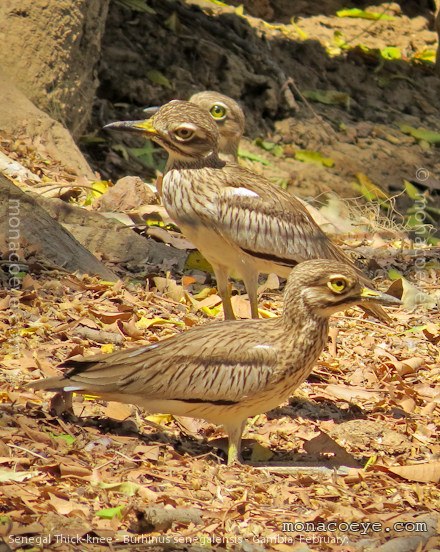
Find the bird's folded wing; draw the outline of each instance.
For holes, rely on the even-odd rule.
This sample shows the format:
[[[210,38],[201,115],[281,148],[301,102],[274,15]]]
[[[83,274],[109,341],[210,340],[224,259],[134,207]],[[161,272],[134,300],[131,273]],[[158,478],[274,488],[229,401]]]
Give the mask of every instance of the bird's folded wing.
[[[300,209],[284,209],[275,201],[269,201],[251,190],[240,188],[227,187],[222,190],[217,199],[219,229],[224,237],[236,243],[241,249],[254,256],[287,266],[293,266],[305,260],[313,258],[326,258],[348,262],[342,251],[337,248],[316,224]]]
[[[229,324],[222,323],[198,328],[152,346],[122,351],[114,354],[102,355],[96,361],[93,357],[67,360],[63,365],[68,369],[63,378],[58,380],[58,385],[33,385],[40,389],[64,388],[68,390],[85,392],[99,395],[114,394],[140,396],[145,399],[181,400],[207,402],[235,402],[264,389],[275,375],[277,364],[277,348],[265,343],[265,332],[255,335],[250,329],[244,337],[235,328],[241,322],[233,323],[231,332],[226,331]]]

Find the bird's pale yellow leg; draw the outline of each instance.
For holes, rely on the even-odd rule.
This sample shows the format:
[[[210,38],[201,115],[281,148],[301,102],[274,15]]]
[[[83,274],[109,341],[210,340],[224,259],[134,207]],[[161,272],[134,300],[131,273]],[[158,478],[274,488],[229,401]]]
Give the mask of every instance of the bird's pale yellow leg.
[[[241,450],[241,441],[242,435],[246,420],[241,422],[239,421],[235,424],[230,423],[224,425],[226,432],[228,436],[228,457],[227,461],[228,465],[236,463],[242,463]]]
[[[246,271],[243,275],[243,280],[248,294],[251,310],[251,314],[252,318],[259,318],[258,307],[258,297],[257,293],[258,283],[258,279],[259,273],[252,267],[246,267]]]
[[[218,292],[222,300],[223,304],[224,316],[225,320],[233,320],[236,318],[234,314],[231,302],[231,298],[228,279],[229,275],[229,271],[227,267],[217,265],[213,266],[217,282],[217,286]]]

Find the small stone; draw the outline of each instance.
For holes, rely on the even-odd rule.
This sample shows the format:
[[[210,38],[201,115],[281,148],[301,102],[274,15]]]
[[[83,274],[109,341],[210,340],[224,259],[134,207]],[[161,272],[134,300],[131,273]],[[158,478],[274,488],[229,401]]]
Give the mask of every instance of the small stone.
[[[157,204],[159,201],[158,194],[152,190],[148,185],[143,182],[141,178],[133,176],[128,176],[118,180],[114,186],[108,189],[108,191],[96,200],[93,204],[94,210],[105,212],[125,212],[137,208],[142,205],[149,204]]]

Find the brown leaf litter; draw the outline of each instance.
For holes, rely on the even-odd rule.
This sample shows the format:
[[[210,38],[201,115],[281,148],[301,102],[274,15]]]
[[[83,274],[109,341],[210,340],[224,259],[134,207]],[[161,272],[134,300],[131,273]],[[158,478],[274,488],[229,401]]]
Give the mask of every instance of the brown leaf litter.
[[[249,421],[244,453],[255,465],[225,466],[219,450],[208,443],[223,436],[222,430],[207,423],[156,415],[147,417],[135,407],[99,401],[89,397],[74,397],[71,417],[50,413],[51,394],[35,394],[22,387],[27,380],[54,374],[57,362],[77,353],[91,354],[105,350],[153,342],[171,336],[195,324],[209,323],[209,318],[180,292],[180,302],[166,296],[168,288],[175,294],[179,281],[170,287],[170,278],[158,280],[159,289],[129,282],[112,285],[89,278],[49,273],[28,279],[25,291],[1,291],[0,319],[2,342],[0,398],[0,490],[3,526],[18,539],[9,545],[16,550],[50,536],[54,551],[78,541],[84,550],[99,550],[104,546],[158,544],[165,537],[174,547],[186,539],[186,544],[239,545],[248,542],[263,549],[280,550],[307,542],[311,550],[355,550],[362,539],[373,539],[377,546],[392,537],[403,537],[396,523],[421,524],[424,547],[432,535],[429,527],[438,505],[439,456],[438,348],[435,341],[440,329],[440,316],[434,311],[396,312],[392,329],[361,316],[358,311],[334,318],[332,354],[325,350],[315,371],[290,403]],[[303,531],[282,522],[335,523],[336,531]],[[381,532],[346,531],[346,524],[361,521],[381,523]],[[280,293],[271,291],[262,299],[263,308],[279,312]],[[328,466],[327,471],[306,473],[308,466]],[[431,272],[429,286],[439,286]],[[146,515],[153,506],[158,517]],[[304,472],[291,470],[292,466],[303,466]],[[14,309],[9,298],[19,303]],[[151,326],[144,321],[157,320]]]

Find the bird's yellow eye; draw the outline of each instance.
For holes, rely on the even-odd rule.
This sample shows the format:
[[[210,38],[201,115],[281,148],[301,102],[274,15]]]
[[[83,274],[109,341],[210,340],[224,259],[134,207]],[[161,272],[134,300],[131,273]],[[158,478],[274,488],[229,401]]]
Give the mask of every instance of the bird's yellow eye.
[[[338,294],[343,292],[347,286],[347,282],[346,279],[340,276],[338,276],[329,280],[328,285],[328,286],[333,292],[338,293]]]
[[[183,126],[181,127],[176,129],[174,132],[177,137],[182,140],[188,140],[193,137],[194,133],[194,130],[190,128]]]
[[[226,109],[223,105],[219,104],[215,104],[210,108],[210,113],[214,119],[223,119],[226,115]]]

